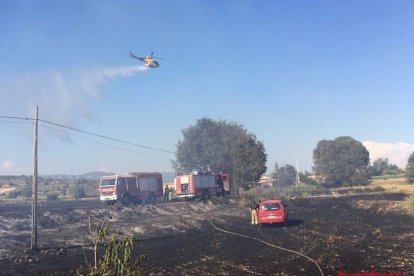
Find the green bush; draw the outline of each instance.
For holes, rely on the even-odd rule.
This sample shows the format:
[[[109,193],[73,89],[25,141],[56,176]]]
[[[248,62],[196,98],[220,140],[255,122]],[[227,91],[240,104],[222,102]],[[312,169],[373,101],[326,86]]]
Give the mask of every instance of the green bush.
[[[142,271],[141,264],[148,254],[143,254],[137,257],[132,256],[134,244],[134,238],[131,236],[125,236],[121,231],[110,231],[109,227],[105,222],[97,226],[95,232],[92,231],[91,224],[91,218],[89,218],[89,234],[94,244],[94,259],[91,265],[86,258],[88,269],[87,275],[91,276],[108,275],[115,275],[138,276],[142,275]],[[76,272],[77,275],[85,275],[83,267],[79,267]],[[104,251],[101,257],[98,256],[100,251],[98,249],[99,245],[103,245]]]
[[[21,192],[22,196],[26,198],[31,198],[32,196],[32,185],[30,184],[31,185],[26,184],[23,188]]]
[[[7,197],[11,199],[16,199],[20,194],[21,196],[21,191],[18,191],[14,190],[10,192],[9,192]]]
[[[254,202],[256,202],[260,200],[264,200],[280,198],[280,195],[273,189],[267,189],[255,188],[244,192],[241,194],[238,200],[238,206],[241,207],[248,207]]]
[[[412,153],[411,153],[408,159],[406,169],[406,173],[405,171],[407,182],[411,184],[414,183],[414,152]]]
[[[19,196],[23,196],[25,198],[31,198],[32,196],[32,187],[30,183],[30,185],[26,184],[21,190],[14,190],[9,193],[8,194],[8,198],[14,199],[18,197]]]
[[[47,201],[53,201],[58,200],[58,194],[56,193],[48,193],[46,197]]]
[[[75,185],[75,187],[71,190],[71,194],[73,197],[79,199],[77,198],[82,198],[86,197],[86,193],[84,188],[80,187],[79,185]]]

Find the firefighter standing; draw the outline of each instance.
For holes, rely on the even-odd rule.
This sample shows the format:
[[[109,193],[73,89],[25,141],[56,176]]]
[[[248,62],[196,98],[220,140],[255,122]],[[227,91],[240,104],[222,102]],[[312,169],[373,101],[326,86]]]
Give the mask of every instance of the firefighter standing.
[[[170,188],[169,190],[168,197],[168,201],[169,203],[172,199],[172,197],[174,190],[174,188]]]
[[[169,188],[167,184],[164,192],[164,202],[168,202],[169,200],[170,189]]]
[[[254,204],[252,204],[250,209],[251,211],[251,224],[254,225],[258,225],[258,217],[259,203],[255,202],[252,203]]]

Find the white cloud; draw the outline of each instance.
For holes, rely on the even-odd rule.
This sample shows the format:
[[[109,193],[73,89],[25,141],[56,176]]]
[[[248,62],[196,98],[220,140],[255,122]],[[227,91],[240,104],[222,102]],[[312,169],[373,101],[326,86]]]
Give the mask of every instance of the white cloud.
[[[8,161],[3,162],[2,167],[2,171],[6,173],[10,173],[14,171],[15,167],[15,163],[12,161],[6,160]]]
[[[379,158],[388,158],[389,162],[398,166],[399,167],[405,169],[409,155],[414,151],[414,144],[404,143],[380,143],[372,141],[364,141],[363,144],[369,152],[370,156],[370,161],[372,162]]]

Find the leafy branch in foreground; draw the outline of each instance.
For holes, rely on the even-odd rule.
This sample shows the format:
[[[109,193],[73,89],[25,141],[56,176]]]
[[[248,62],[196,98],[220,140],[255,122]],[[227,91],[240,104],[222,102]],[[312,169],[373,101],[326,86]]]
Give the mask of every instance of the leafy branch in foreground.
[[[122,232],[118,231],[110,234],[110,229],[108,224],[104,221],[96,227],[95,233],[92,229],[91,222],[92,216],[89,216],[89,226],[88,228],[89,236],[94,245],[94,266],[90,265],[85,254],[85,259],[89,270],[87,275],[92,276],[105,275],[109,276],[122,275],[133,276],[138,275],[142,275],[141,266],[142,261],[148,256],[143,254],[133,260],[132,255],[134,238],[130,236],[125,236]],[[98,261],[98,250],[100,245],[103,245],[104,249],[103,255]],[[77,271],[77,275],[83,275],[79,268]]]

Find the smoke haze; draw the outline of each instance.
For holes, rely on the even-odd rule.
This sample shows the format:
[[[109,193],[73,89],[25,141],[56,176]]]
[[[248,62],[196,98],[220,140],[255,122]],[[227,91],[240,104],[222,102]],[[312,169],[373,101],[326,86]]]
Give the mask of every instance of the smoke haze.
[[[109,82],[124,77],[130,77],[134,75],[145,73],[148,69],[146,66],[121,66],[110,68],[103,68],[81,69],[65,71],[57,71],[41,72],[24,76],[14,80],[6,80],[2,82],[4,86],[0,88],[4,95],[3,101],[0,103],[3,115],[33,117],[34,111],[36,105],[40,106],[40,118],[58,123],[76,127],[76,118],[80,117],[88,120],[97,122],[100,120],[92,114],[89,106],[91,101],[99,99],[100,95],[99,88]],[[69,138],[65,135],[59,135],[60,140],[68,140]]]

